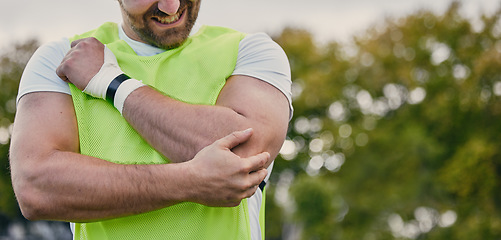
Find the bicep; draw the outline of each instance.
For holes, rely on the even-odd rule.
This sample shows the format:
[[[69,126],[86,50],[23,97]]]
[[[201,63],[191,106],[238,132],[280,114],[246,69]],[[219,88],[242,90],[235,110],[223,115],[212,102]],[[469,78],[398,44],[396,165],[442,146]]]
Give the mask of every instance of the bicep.
[[[254,129],[254,133],[251,139],[240,147],[236,149],[237,154],[244,156],[255,154],[259,152],[266,151],[270,153],[273,159],[277,155],[286,135],[289,117],[289,104],[286,96],[278,89],[266,82],[252,77],[240,75],[234,75],[229,78],[218,98],[217,105],[228,107],[244,117],[246,121],[246,125]]]
[[[50,92],[37,92],[27,94],[19,100],[13,132],[11,146],[11,163],[13,168],[22,164],[36,164],[29,161],[40,159],[44,156],[48,156],[55,151],[60,151],[79,152],[79,146],[78,133],[76,119],[71,97],[70,95],[62,93]]]

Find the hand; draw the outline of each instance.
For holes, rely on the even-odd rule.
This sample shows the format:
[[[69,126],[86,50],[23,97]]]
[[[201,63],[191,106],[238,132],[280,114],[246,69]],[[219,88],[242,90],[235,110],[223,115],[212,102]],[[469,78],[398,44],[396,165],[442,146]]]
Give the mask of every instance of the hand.
[[[93,76],[97,74],[104,62],[104,45],[95,38],[84,38],[72,42],[70,51],[66,54],[61,63],[56,70],[57,75],[64,80],[72,83],[81,90],[85,89],[85,88]]]
[[[266,152],[255,155],[248,158],[241,158],[232,152],[231,149],[240,144],[248,140],[252,134],[252,128],[244,131],[235,132],[217,141],[201,150],[191,161],[186,162],[186,164],[192,164],[188,168],[194,177],[192,182],[194,187],[193,192],[195,196],[193,202],[200,203],[209,206],[220,206],[231,207],[236,206],[240,203],[242,199],[252,196],[258,188],[259,184],[263,181],[267,174],[265,166],[266,162],[270,158],[270,154]]]

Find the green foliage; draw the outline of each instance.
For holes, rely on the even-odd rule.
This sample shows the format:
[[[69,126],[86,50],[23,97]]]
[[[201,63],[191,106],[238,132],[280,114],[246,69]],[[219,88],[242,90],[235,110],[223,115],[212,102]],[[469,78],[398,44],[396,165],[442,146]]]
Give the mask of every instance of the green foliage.
[[[17,91],[22,73],[27,62],[35,50],[39,46],[36,40],[30,40],[20,44],[14,44],[11,49],[3,52],[0,57],[0,141],[0,215],[6,215],[13,218],[19,215],[19,209],[13,193],[10,177],[9,168],[9,161],[8,156],[11,128],[14,118],[16,107],[16,101]]]
[[[501,195],[499,189],[501,181],[500,119],[501,115],[501,21],[498,14],[490,16],[483,15],[475,26],[461,14],[461,4],[456,0],[442,16],[425,9],[400,19],[390,19],[353,38],[352,43],[344,44],[333,42],[320,46],[307,31],[287,28],[275,40],[286,50],[292,66],[295,115],[291,122],[287,140],[276,163],[269,192],[275,190],[273,203],[285,210],[267,214],[267,221],[283,221],[282,236],[273,238],[326,239],[499,239],[501,235]]]

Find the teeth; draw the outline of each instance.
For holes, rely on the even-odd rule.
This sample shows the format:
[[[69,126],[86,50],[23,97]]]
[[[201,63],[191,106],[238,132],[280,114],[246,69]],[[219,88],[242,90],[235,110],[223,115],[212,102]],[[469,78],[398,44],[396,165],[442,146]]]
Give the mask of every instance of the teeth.
[[[175,15],[162,18],[158,18],[157,16],[157,19],[160,23],[165,24],[170,24],[179,20],[180,16],[180,13],[178,13]]]

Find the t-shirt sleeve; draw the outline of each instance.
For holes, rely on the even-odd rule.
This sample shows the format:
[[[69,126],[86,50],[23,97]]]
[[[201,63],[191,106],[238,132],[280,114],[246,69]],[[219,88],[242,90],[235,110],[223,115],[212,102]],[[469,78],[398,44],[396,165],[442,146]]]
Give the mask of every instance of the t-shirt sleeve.
[[[243,75],[253,77],[259,79],[268,83],[280,90],[286,97],[289,103],[291,119],[293,111],[291,93],[291,72],[289,62],[284,50],[265,33],[257,33],[255,34],[247,35],[240,43],[237,61],[235,69],[232,75]]]
[[[67,38],[57,41],[44,44],[37,49],[27,64],[21,78],[16,102],[20,101],[21,97],[29,93],[46,91],[51,92],[57,92],[69,94],[71,95],[69,84],[60,79],[56,73],[57,68],[66,54],[70,49],[70,42]]]

